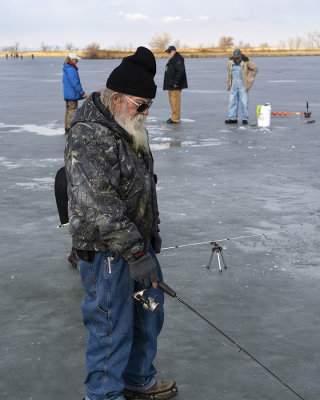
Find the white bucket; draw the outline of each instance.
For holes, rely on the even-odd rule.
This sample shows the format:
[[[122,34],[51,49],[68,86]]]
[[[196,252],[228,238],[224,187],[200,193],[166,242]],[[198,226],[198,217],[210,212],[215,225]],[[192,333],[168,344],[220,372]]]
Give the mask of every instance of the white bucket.
[[[271,114],[271,105],[270,103],[266,103],[266,104],[257,106],[257,122],[259,127],[268,127],[270,126]]]

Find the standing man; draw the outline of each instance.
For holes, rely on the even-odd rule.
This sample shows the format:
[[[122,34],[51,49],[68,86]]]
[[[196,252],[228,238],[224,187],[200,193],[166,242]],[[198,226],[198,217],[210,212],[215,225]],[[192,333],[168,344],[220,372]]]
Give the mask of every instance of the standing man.
[[[78,107],[78,100],[80,100],[88,98],[81,86],[78,70],[77,63],[81,58],[75,53],[70,53],[68,57],[65,58],[63,69],[63,76],[62,83],[63,81],[64,99],[66,101],[65,124],[65,134],[69,133],[70,129],[70,120],[73,115]]]
[[[188,87],[184,62],[184,58],[177,52],[175,46],[169,46],[166,51],[168,54],[169,60],[166,65],[164,79],[163,90],[168,90],[170,104],[172,111],[172,117],[167,120],[167,123],[171,124],[180,122],[181,96],[181,90]]]
[[[103,90],[91,94],[74,116],[65,149],[65,159],[68,187],[70,233],[79,259],[78,268],[86,294],[82,307],[84,324],[88,330],[86,358],[87,373],[85,384],[87,391],[86,400],[169,399],[177,394],[176,384],[172,381],[160,381],[156,379],[156,370],[153,363],[157,350],[157,338],[162,328],[164,315],[163,310],[164,295],[157,287],[157,282],[162,280],[162,273],[155,254],[160,252],[161,244],[158,227],[159,220],[152,155],[149,146],[148,133],[145,127],[148,111],[156,94],[154,79],[156,64],[153,52],[140,46],[134,55],[123,58],[121,64],[112,71]],[[133,300],[131,294],[153,284],[147,295],[157,298],[161,308],[156,314],[145,310]]]
[[[228,73],[227,90],[230,91],[229,108],[229,117],[224,123],[230,124],[237,123],[239,101],[241,105],[242,122],[244,125],[248,124],[249,91],[253,84],[256,75],[258,71],[257,65],[245,55],[241,53],[240,49],[235,49],[233,52],[233,56],[229,59],[228,66]]]

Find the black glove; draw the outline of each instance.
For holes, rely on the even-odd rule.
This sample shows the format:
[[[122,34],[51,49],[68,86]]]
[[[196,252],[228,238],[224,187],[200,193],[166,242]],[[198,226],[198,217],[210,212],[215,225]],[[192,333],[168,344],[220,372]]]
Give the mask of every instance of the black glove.
[[[157,272],[157,267],[156,263],[151,254],[145,253],[137,259],[129,260],[128,262],[130,269],[130,274],[133,279],[141,283],[146,287],[150,286],[152,282],[156,282],[159,280]]]
[[[151,244],[153,249],[155,253],[155,254],[159,254],[161,249],[162,241],[162,240],[158,232],[157,232],[155,236],[151,238]]]

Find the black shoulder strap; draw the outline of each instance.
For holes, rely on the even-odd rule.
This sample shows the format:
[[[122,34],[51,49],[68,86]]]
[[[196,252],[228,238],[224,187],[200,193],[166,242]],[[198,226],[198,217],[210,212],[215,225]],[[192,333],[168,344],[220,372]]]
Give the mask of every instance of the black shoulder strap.
[[[54,184],[55,196],[61,225],[67,224],[69,222],[68,215],[68,206],[67,183],[67,179],[66,174],[65,167],[61,167],[57,172],[55,179],[55,186]]]

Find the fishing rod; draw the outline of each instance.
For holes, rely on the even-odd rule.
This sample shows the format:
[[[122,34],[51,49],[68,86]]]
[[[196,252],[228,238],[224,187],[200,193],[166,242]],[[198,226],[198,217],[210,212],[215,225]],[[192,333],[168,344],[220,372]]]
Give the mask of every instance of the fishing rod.
[[[214,254],[216,254],[218,263],[219,272],[222,273],[222,264],[225,270],[227,269],[227,265],[224,256],[222,252],[223,248],[217,243],[219,242],[237,240],[248,238],[263,236],[267,238],[266,234],[255,234],[253,235],[246,235],[215,240],[212,240],[208,242],[203,242],[191,243],[183,245],[178,245],[165,248],[162,248],[162,251],[165,250],[179,249],[187,247],[196,246],[205,244],[209,244],[212,245],[211,253],[208,264],[207,265],[207,269],[210,269],[212,261]],[[270,232],[270,234],[274,234],[279,232]]]
[[[305,399],[273,372],[268,368],[261,362],[247,351],[221,329],[219,328],[196,310],[182,299],[177,296],[176,292],[165,283],[163,282],[158,282],[158,288],[168,295],[176,299],[185,306],[193,312],[213,328],[217,331],[234,345],[239,351],[245,354],[252,360],[260,366],[269,374],[274,378],[286,389],[288,389],[296,396],[301,400],[305,400]],[[150,310],[154,313],[159,310],[159,304],[154,302],[154,298],[148,297],[146,293],[148,289],[144,289],[140,291],[132,294],[132,297],[142,305],[145,310]]]
[[[164,248],[161,248],[161,251],[168,250],[185,248],[186,247],[196,246],[206,244],[212,244],[215,242],[219,242],[236,240],[240,240],[240,239],[256,237],[263,236],[267,239],[267,235],[263,233],[263,234],[246,235],[235,237],[225,238],[221,239],[217,239],[204,242],[192,243],[182,245],[178,245]],[[278,233],[279,232],[271,232],[267,234],[270,235]]]

